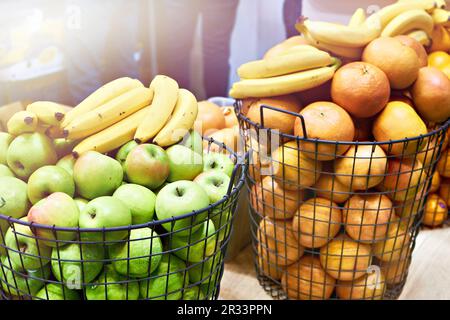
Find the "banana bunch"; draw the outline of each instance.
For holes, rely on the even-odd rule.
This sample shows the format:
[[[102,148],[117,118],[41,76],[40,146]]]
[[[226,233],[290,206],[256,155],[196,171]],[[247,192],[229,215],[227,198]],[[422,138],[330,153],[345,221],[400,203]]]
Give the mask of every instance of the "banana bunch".
[[[153,138],[153,142],[163,147],[172,145],[180,141],[193,126],[198,112],[198,105],[196,97],[188,90],[180,89],[176,81],[166,76],[159,75],[154,78],[149,89],[128,80],[124,81],[119,79],[101,88],[80,104],[82,111],[73,109],[72,113],[77,116],[65,127],[65,134],[71,139],[82,137],[84,138],[73,150],[74,155],[77,156],[91,150],[103,153],[107,153],[134,139],[141,143],[146,142]],[[120,81],[125,88],[121,88]]]
[[[230,96],[237,99],[252,97],[261,98],[289,94],[313,88],[318,86],[326,82],[332,78],[335,72],[340,65],[340,60],[331,57],[329,53],[308,45],[301,45],[290,48],[278,56],[251,62],[244,64],[238,69],[238,73],[242,80],[234,84],[230,92]]]

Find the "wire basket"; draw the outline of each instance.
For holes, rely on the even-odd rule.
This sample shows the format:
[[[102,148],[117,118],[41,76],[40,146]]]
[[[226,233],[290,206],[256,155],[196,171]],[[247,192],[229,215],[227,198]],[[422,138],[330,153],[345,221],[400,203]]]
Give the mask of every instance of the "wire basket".
[[[263,105],[260,109],[261,125],[246,117],[245,104],[239,100],[235,106],[244,147],[251,154],[246,183],[250,196],[250,212],[253,246],[257,275],[261,285],[275,299],[397,299],[405,283],[431,180],[439,158],[449,122],[423,136],[388,142],[347,142],[327,141],[308,138],[303,117],[299,114]],[[297,118],[303,129],[303,137],[295,136],[264,128],[264,112],[281,112]]]
[[[218,298],[224,265],[224,259],[231,231],[239,194],[244,184],[246,167],[244,157],[239,157],[224,145],[209,139],[205,144],[205,152],[219,151],[233,160],[235,164],[226,195],[219,201],[203,209],[170,219],[154,221],[145,224],[122,227],[97,229],[65,228],[33,224],[0,214],[0,224],[4,225],[0,230],[0,291],[2,299],[41,300],[209,300]]]

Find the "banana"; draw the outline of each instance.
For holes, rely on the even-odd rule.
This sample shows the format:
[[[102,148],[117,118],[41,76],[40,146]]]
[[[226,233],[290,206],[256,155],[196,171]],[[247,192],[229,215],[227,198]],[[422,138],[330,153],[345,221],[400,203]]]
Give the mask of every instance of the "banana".
[[[318,68],[330,65],[333,62],[331,57],[327,52],[321,51],[308,51],[310,52],[288,54],[267,59],[250,62],[242,65],[237,72],[241,79],[255,79],[266,78],[284,75],[311,69]]]
[[[379,36],[381,32],[381,28],[378,26],[372,26],[365,23],[356,27],[351,27],[333,23],[308,20],[310,19],[300,18],[296,25],[298,30],[303,23],[304,28],[306,28],[314,39],[330,44],[346,47],[361,47],[366,45]]]
[[[340,67],[341,63],[340,59],[333,58],[333,65],[316,69],[296,73],[277,77],[262,79],[245,80],[235,83],[230,91],[230,96],[236,99],[240,99],[252,97],[256,98],[269,97],[289,94],[310,89],[318,86],[326,82],[332,78],[336,70]]]
[[[150,88],[154,90],[155,94],[152,105],[150,109],[139,126],[134,137],[136,141],[142,142],[146,142],[157,135],[157,134],[164,126],[170,117],[176,105],[178,97],[179,87],[177,82],[169,77],[161,75],[157,75],[151,83]]]
[[[407,34],[407,35],[413,38],[419,42],[424,46],[430,46],[431,44],[431,40],[430,38],[425,31],[421,30],[416,30],[414,31]]]
[[[144,117],[151,107],[148,106],[134,113],[128,117],[105,129],[87,138],[81,142],[73,149],[73,153],[76,157],[88,151],[96,151],[102,153],[106,153],[120,147],[133,139],[135,132],[143,117]]]
[[[394,18],[382,31],[381,36],[386,37],[393,37],[398,35],[402,35],[414,30],[419,29],[425,31],[430,38],[432,35],[434,24],[433,19],[428,13],[423,10],[415,9],[403,13]]]
[[[435,0],[403,0],[383,8],[377,12],[368,17],[365,24],[370,25],[377,25],[383,30],[394,18],[403,13],[412,10],[425,10],[430,12],[439,6],[438,2]]]
[[[45,133],[47,136],[53,139],[63,138],[65,137],[65,133],[63,129],[57,126],[50,126],[46,128]]]
[[[63,120],[65,116],[66,112],[66,107],[57,103],[45,101],[39,101],[31,104],[27,106],[26,110],[32,112],[38,117],[39,121],[46,125],[59,126]]]
[[[12,116],[8,121],[7,126],[8,131],[11,135],[16,136],[20,135],[24,133],[31,133],[35,132],[38,126],[38,120],[37,116],[33,113],[28,111],[19,111]]]
[[[354,48],[338,46],[324,43],[325,42],[318,41],[312,37],[308,31],[301,26],[299,28],[299,32],[301,32],[311,45],[315,46],[318,48],[329,52],[340,57],[346,58],[354,60],[358,60],[362,57],[363,47],[358,48]]]
[[[434,23],[438,25],[442,25],[446,27],[450,27],[450,11],[449,11],[442,9],[435,9],[432,14],[432,16]]]
[[[278,56],[281,56],[293,54],[302,54],[306,52],[316,52],[320,51],[319,49],[311,45],[297,45],[290,48],[289,48],[282,52],[280,52]]]
[[[198,103],[196,97],[189,91],[185,89],[180,89],[176,106],[170,119],[152,141],[162,147],[166,147],[174,144],[180,141],[193,126],[198,114]]]
[[[94,92],[74,108],[66,114],[65,118],[61,126],[66,128],[70,123],[72,121],[84,114],[91,111],[100,106],[135,88],[144,87],[144,85],[138,80],[125,77],[124,78],[120,78],[106,84]]]
[[[355,11],[350,20],[348,26],[351,27],[357,27],[361,25],[365,22],[367,18],[366,15],[366,11],[362,8],[360,8]]]
[[[71,122],[69,126],[64,128],[65,138],[72,140],[81,139],[96,133],[127,117],[132,114],[150,104],[153,97],[153,90],[143,87],[138,87],[121,95],[90,112],[78,117],[78,118]]]

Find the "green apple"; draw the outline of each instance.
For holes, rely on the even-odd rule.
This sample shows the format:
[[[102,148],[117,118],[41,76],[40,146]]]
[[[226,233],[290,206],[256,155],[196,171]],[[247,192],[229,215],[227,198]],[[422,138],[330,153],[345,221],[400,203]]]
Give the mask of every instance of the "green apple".
[[[165,150],[156,145],[150,144],[143,144],[134,148],[128,155],[125,164],[127,178],[130,183],[138,184],[147,187],[151,189],[155,189],[162,185],[166,180],[169,174],[169,160]]]
[[[0,177],[15,177],[14,174],[6,165],[0,164]]]
[[[88,151],[79,157],[75,163],[73,174],[77,191],[78,194],[84,198],[91,200],[99,197],[112,195],[116,189],[120,186],[123,180],[123,169],[119,162],[109,157],[94,151]]]
[[[60,192],[56,192],[38,202],[32,207],[28,213],[28,221],[37,224],[60,227],[73,228],[78,227],[78,222],[80,214],[78,207],[73,199],[65,193]],[[33,232],[42,239],[47,239],[44,243],[48,246],[54,247],[63,245],[64,243],[75,239],[77,233],[66,231],[59,231],[55,232],[51,229],[37,228]]]
[[[156,214],[159,220],[162,220],[174,218],[205,208],[209,205],[209,200],[208,196],[201,186],[191,181],[177,181],[166,186],[159,192],[156,198]],[[177,231],[177,235],[181,236],[186,235],[197,230],[201,227],[201,222],[205,220],[207,213],[206,210],[204,213],[196,215],[194,218],[190,217],[182,219],[169,223],[164,223],[162,226],[168,231]]]
[[[211,204],[215,203],[223,199],[227,193],[229,187],[230,181],[230,177],[222,171],[214,170],[210,170],[212,171],[207,171],[202,173],[193,180],[198,184],[204,189],[208,196]]]
[[[7,153],[7,161],[8,165],[18,178],[27,179],[35,171],[39,168],[46,165],[54,165],[57,161],[57,156],[51,140],[43,134],[39,133],[27,133],[19,136],[14,139],[9,146]]]
[[[63,285],[51,283],[49,283],[42,288],[35,296],[34,300],[71,300],[80,300],[80,296],[78,292],[74,290],[69,289]]]
[[[87,300],[138,300],[139,296],[139,284],[137,280],[129,279],[117,273],[111,265],[106,265],[104,270],[96,280],[94,280],[94,284],[88,285],[86,288],[86,294]]]
[[[14,138],[11,134],[3,132],[0,132],[0,164],[6,165],[7,163],[7,153],[9,146],[14,139]]]
[[[191,282],[196,284],[201,282],[202,286],[207,285],[213,286],[218,281],[220,277],[221,267],[221,263],[223,259],[223,253],[220,251],[216,251],[218,252],[209,257],[203,262],[196,263],[192,263],[189,267],[189,278]]]
[[[79,225],[82,228],[108,228],[128,226],[132,224],[132,218],[130,209],[119,199],[109,196],[105,196],[93,200],[88,203],[80,214]],[[108,231],[103,234],[103,232],[83,232],[82,239],[97,241],[101,241],[104,239],[107,241],[114,241],[121,240],[128,236],[128,230],[116,231],[112,232]]]
[[[149,228],[131,229],[129,240],[121,243],[114,244],[109,247],[109,257],[114,260],[112,263],[116,271],[122,275],[137,278],[141,278],[146,277],[154,271],[158,266],[161,260],[162,256],[161,252],[163,252],[162,243],[157,233]]]
[[[30,201],[34,204],[54,193],[61,192],[73,197],[75,192],[75,185],[72,176],[63,168],[56,166],[45,166],[36,170],[30,177],[28,181],[27,193]]]
[[[232,218],[232,209],[234,208],[229,208],[229,204],[225,204],[223,209],[222,206],[212,212],[210,216],[210,217],[213,222],[217,232],[218,232],[218,241],[220,242],[224,240],[230,233],[231,228],[232,224],[231,222]]]
[[[139,145],[136,141],[132,140],[133,141],[130,141],[121,147],[118,151],[115,158],[122,166],[124,171],[126,171],[125,164],[128,154],[136,147]]]
[[[232,175],[232,173],[234,169],[234,164],[233,162],[227,155],[219,153],[213,152],[209,152],[211,153],[205,153],[204,156],[204,166],[203,171],[206,172],[212,170],[218,170],[223,172],[229,176],[230,178]]]
[[[30,205],[27,194],[27,184],[21,180],[13,177],[0,177],[0,214],[11,217],[17,219],[21,218],[27,215]],[[4,233],[9,226],[7,221],[2,219],[0,222],[0,230]],[[1,247],[0,252],[1,254]]]
[[[132,220],[132,225],[144,224],[152,221],[154,215],[155,207],[156,195],[150,190],[142,186],[134,184],[125,184],[117,189],[112,196],[120,200],[131,210]]]
[[[85,244],[81,245],[77,243],[72,243],[65,246],[57,248],[53,248],[51,266],[54,277],[59,281],[63,281],[69,289],[81,289],[83,284],[89,283],[96,278],[103,268],[104,260],[104,249],[100,246],[89,244]]]
[[[75,198],[74,200],[76,204],[78,207],[80,214],[84,209],[86,205],[87,205],[89,201],[85,199],[81,198]]]
[[[210,220],[206,220],[202,225],[200,229],[191,235],[181,236],[174,235],[168,245],[175,255],[184,260],[190,262],[199,262],[212,255],[216,251],[217,239],[216,231],[213,222]]]
[[[183,139],[179,144],[189,148],[190,149],[197,153],[202,154],[203,152],[203,140],[201,134],[196,131],[192,129],[190,131]]]
[[[1,257],[0,274],[0,281],[4,292],[12,295],[26,297],[35,296],[38,291],[43,287],[45,282],[50,276],[50,268],[48,264],[42,268],[31,270],[26,270],[21,268],[13,269],[13,267],[9,262],[7,257]]]
[[[182,298],[182,290],[189,281],[189,276],[187,271],[185,262],[173,255],[164,255],[157,269],[149,278],[151,278],[140,281],[140,294],[144,299],[157,300],[178,300]]]
[[[68,155],[71,155],[73,148],[77,145],[78,141],[70,140],[63,138],[59,138],[53,140],[54,147],[57,154],[58,158],[62,158]]]
[[[202,155],[184,146],[180,145],[174,145],[167,149],[166,151],[169,159],[170,173],[167,180],[171,182],[182,180],[193,180],[196,176],[202,172],[203,168],[203,162]]]
[[[43,244],[42,241],[36,240],[36,238],[29,226],[16,223],[8,229],[5,235],[5,245],[8,249],[9,257],[13,265],[20,266],[25,269],[30,270],[38,269],[50,262],[51,253],[51,249]],[[26,216],[20,220],[26,223],[28,220]]]
[[[204,300],[206,299],[205,295],[203,291],[199,286],[194,286],[196,287],[191,287],[184,290],[182,300]]]
[[[56,166],[57,166],[64,169],[73,177],[73,172],[76,159],[72,154],[69,154],[60,159],[56,164]]]

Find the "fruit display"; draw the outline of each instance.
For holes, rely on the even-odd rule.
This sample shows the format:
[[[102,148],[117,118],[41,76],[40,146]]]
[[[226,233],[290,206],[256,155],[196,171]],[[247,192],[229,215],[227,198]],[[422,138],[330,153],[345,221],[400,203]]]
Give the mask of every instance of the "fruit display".
[[[101,87],[72,110],[52,102],[33,102],[23,111],[17,112],[8,122],[8,133],[0,132],[0,225],[2,234],[0,271],[1,291],[4,298],[63,300],[214,299],[217,294],[224,257],[223,253],[231,231],[231,224],[244,173],[236,154],[218,141],[208,138],[204,146],[202,134],[193,129],[198,114],[197,99],[190,91],[178,88],[176,81],[165,76],[156,76],[148,89],[140,81],[128,78],[117,79]],[[220,152],[212,151],[214,145],[220,147]],[[234,122],[228,113],[228,124]]]
[[[368,16],[362,8],[356,11],[347,25],[312,20],[305,17],[298,18],[296,28],[300,34],[270,49],[262,59],[242,65],[237,71],[241,79],[232,86],[229,94],[237,100],[236,109],[245,150],[252,154],[248,175],[255,261],[262,285],[273,297],[285,299],[396,299],[401,291],[406,278],[418,229],[421,223],[432,228],[446,223],[450,201],[450,153],[448,149],[448,129],[450,114],[450,81],[447,70],[450,50],[448,16],[445,1],[421,0],[400,0]]]

